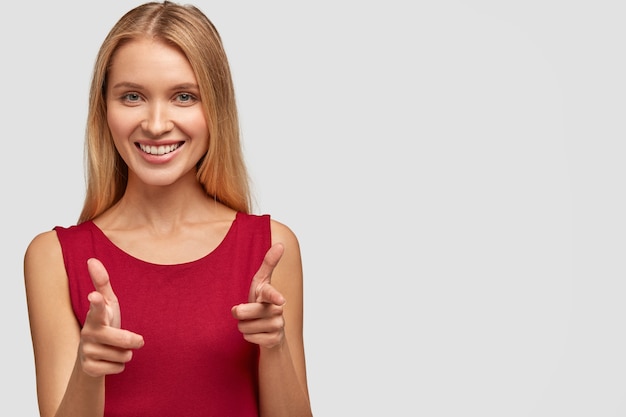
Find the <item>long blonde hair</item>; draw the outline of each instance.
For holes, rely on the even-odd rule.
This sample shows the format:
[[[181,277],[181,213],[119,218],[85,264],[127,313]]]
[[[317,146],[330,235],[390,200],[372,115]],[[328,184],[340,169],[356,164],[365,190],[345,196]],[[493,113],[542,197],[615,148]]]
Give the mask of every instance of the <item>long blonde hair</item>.
[[[148,2],[129,11],[115,24],[105,39],[97,56],[91,84],[85,146],[87,190],[83,207],[78,223],[95,218],[116,203],[124,195],[129,169],[116,150],[107,122],[106,99],[105,95],[108,70],[113,56],[120,46],[137,38],[149,36],[179,48],[187,58],[196,76],[210,135],[208,151],[197,166],[197,177],[208,195],[220,202],[236,210],[249,213],[251,204],[248,175],[241,149],[239,123],[234,91],[229,65],[219,33],[207,17],[193,5],[180,5],[169,1],[159,2]]]

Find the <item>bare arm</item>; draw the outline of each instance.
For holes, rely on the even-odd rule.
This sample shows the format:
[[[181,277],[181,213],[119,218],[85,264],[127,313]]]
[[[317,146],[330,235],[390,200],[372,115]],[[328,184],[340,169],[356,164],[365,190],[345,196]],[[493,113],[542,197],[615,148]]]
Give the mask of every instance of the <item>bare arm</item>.
[[[24,262],[24,276],[35,362],[39,408],[41,417],[64,416],[102,416],[104,385],[103,378],[91,378],[81,372],[77,359],[77,354],[80,338],[80,327],[71,307],[68,282],[65,270],[60,246],[55,232],[51,231],[39,235],[33,239],[26,252]],[[85,401],[76,401],[82,397]]]
[[[26,252],[24,264],[25,283],[35,362],[39,408],[41,417],[102,417],[104,410],[104,379],[106,374],[123,372],[125,363],[132,358],[132,349],[143,346],[143,339],[138,335],[119,328],[119,305],[110,285],[107,272],[103,265],[96,260],[90,260],[88,269],[96,290],[89,295],[90,307],[82,330],[72,310],[67,276],[64,266],[61,249],[55,232],[46,232],[33,239]]]
[[[268,251],[263,264],[252,283],[249,303],[234,307],[233,313],[240,321],[240,329],[246,339],[260,345],[259,381],[260,397],[260,415],[275,417],[307,417],[312,415],[308,392],[303,339],[303,277],[299,245],[295,235],[287,227],[272,220],[272,248]]]

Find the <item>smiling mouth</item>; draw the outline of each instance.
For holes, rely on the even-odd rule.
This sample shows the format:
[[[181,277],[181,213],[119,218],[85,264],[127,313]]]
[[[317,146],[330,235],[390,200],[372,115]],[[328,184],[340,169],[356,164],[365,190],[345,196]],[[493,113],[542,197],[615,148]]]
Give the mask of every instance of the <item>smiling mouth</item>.
[[[137,144],[138,148],[144,152],[151,155],[164,155],[172,152],[182,146],[183,142],[169,145],[158,145],[160,146],[151,145]]]

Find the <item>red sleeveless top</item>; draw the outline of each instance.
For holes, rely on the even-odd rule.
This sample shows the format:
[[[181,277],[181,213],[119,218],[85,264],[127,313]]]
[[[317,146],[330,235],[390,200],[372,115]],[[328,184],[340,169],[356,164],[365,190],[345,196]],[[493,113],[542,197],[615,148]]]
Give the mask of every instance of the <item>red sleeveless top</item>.
[[[215,250],[198,260],[176,265],[157,265],[137,259],[115,246],[93,222],[89,221],[76,226],[55,228],[61,245],[68,278],[73,310],[82,327],[89,307],[87,296],[94,288],[87,270],[87,258],[94,257],[102,261],[110,276],[111,285],[119,300],[122,316],[122,327],[144,336],[145,345],[134,352],[133,358],[121,374],[105,376],[105,417],[234,416],[258,416],[258,346],[244,340],[231,313],[231,306],[246,302],[251,281],[271,243],[269,215],[252,215],[238,213],[223,241]]]

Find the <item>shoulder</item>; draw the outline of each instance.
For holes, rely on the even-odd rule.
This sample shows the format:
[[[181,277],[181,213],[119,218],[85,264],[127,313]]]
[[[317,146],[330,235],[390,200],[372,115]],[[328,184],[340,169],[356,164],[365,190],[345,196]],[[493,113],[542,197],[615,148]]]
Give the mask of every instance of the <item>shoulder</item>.
[[[27,248],[24,257],[24,274],[27,284],[34,284],[41,279],[54,276],[65,277],[65,271],[61,246],[56,231],[52,230],[38,234],[32,239]]]
[[[38,234],[34,237],[29,244],[26,250],[25,257],[25,262],[33,262],[42,258],[54,258],[61,254],[61,248],[56,231],[52,230]]]
[[[272,244],[277,243],[281,243],[285,246],[291,246],[298,247],[299,245],[297,237],[293,230],[286,225],[274,219],[270,219],[270,226],[272,237]]]
[[[284,272],[292,279],[298,278],[298,280],[301,280],[302,268],[302,263],[300,246],[296,234],[285,224],[273,219],[270,220],[271,236],[271,244],[273,245],[279,243],[284,247],[284,252],[277,268],[275,271],[279,276]]]

